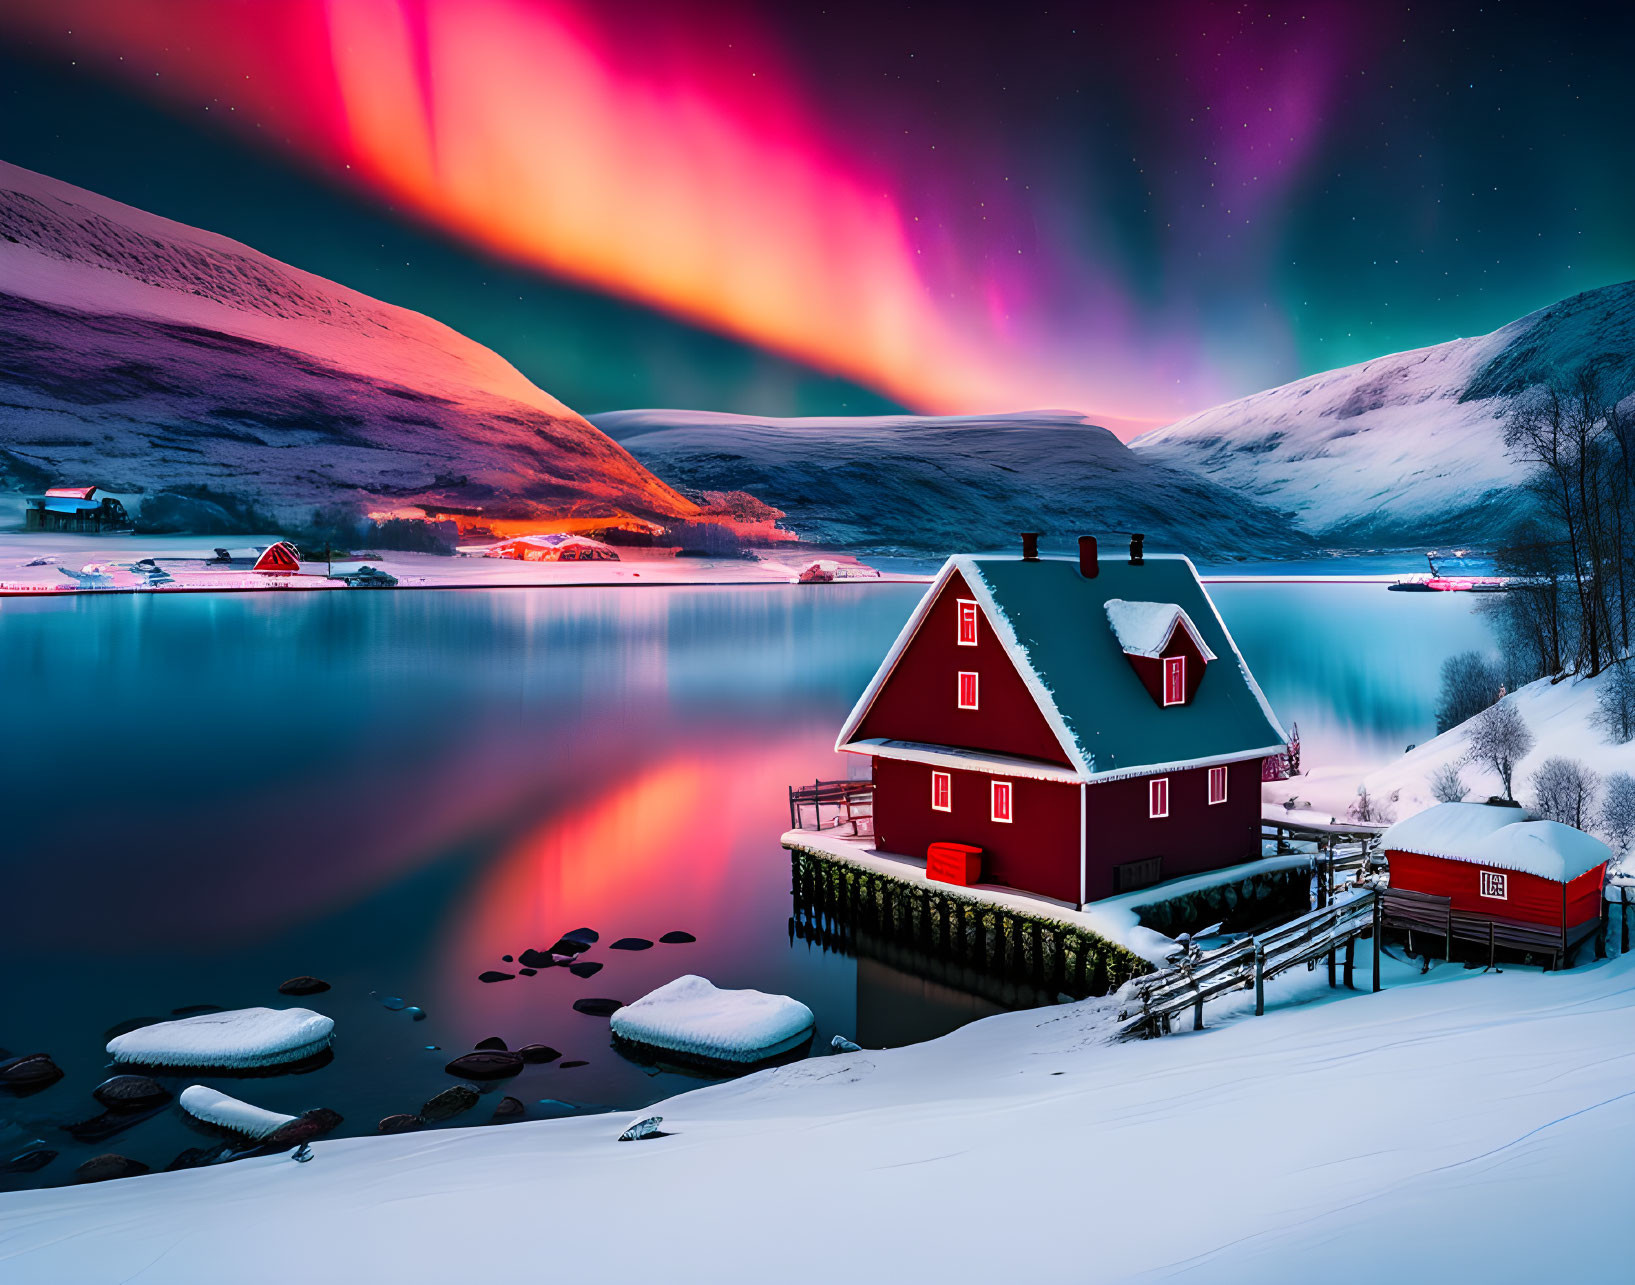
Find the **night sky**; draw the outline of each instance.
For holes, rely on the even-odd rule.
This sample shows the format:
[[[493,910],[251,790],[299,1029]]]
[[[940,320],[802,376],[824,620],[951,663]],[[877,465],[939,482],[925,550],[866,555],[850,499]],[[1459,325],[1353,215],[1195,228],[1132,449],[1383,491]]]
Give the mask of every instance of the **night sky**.
[[[216,231],[385,299],[427,312],[503,352],[541,385],[584,412],[646,404],[778,413],[947,412],[1073,406],[1126,433],[1305,373],[1492,328],[1565,295],[1635,276],[1635,21],[1628,6],[1477,4],[990,6],[827,4],[564,3],[509,0],[9,0],[0,10],[0,157]]]

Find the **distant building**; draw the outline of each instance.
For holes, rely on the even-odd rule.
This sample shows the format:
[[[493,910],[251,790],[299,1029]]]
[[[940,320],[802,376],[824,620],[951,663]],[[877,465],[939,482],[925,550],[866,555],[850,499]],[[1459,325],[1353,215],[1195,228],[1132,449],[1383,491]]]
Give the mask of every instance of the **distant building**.
[[[42,496],[27,497],[25,530],[79,533],[94,533],[128,528],[131,524],[122,502],[95,486],[49,488]]]
[[[1286,750],[1284,734],[1187,558],[1144,555],[1137,537],[1129,561],[1099,561],[1093,538],[1083,538],[1079,561],[1038,558],[1035,541],[1025,539],[1022,557],[952,557],[927,592],[841,731],[836,749],[872,757],[875,843],[880,850],[921,857],[932,844],[953,842],[981,849],[981,879],[1079,904],[1170,878],[1255,859],[1259,855],[1261,760]]]
[[[620,561],[619,553],[609,545],[585,536],[561,533],[549,534],[520,536],[487,546],[460,546],[457,552],[528,561]]]

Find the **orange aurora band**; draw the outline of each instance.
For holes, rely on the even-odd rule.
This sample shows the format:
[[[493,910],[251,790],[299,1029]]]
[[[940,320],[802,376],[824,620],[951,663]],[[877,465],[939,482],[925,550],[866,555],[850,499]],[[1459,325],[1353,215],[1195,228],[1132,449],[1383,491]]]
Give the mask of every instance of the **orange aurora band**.
[[[927,233],[920,247],[889,179],[847,161],[812,122],[772,46],[733,21],[731,68],[722,67],[723,40],[649,39],[641,64],[618,46],[614,13],[520,0],[286,0],[232,5],[214,0],[11,0],[0,18],[73,57],[91,60],[148,92],[204,109],[257,138],[289,148],[491,251],[656,307],[871,386],[918,410],[952,413],[1058,404],[1092,410],[1122,435],[1156,421],[1117,315],[1116,290],[1105,291],[1094,331],[1068,349],[1020,326],[1044,262],[999,274]]]

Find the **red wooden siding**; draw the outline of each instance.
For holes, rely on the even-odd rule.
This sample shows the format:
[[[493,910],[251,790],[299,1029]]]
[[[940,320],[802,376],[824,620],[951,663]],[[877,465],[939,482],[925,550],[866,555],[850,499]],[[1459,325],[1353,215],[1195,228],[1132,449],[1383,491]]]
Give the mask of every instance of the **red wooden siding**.
[[[1451,909],[1561,929],[1565,910],[1566,925],[1569,929],[1599,917],[1604,864],[1567,884],[1518,871],[1494,871],[1505,875],[1505,899],[1482,896],[1482,871],[1495,869],[1475,863],[1394,850],[1387,851],[1391,887],[1451,898]]]
[[[958,600],[972,598],[971,590],[957,571],[945,583],[913,639],[909,643],[853,735],[855,739],[884,738],[954,746],[1069,765],[1066,755],[984,615],[978,617],[976,646],[960,646]],[[976,673],[980,708],[974,711],[958,709],[958,673]],[[928,783],[918,798],[929,798]]]
[[[1012,822],[994,822],[991,817],[991,773],[951,769],[951,812],[934,811],[930,806],[932,767],[916,762],[874,758],[876,843],[882,850],[924,858],[930,843],[949,841],[974,845],[984,849],[982,882],[1003,884],[1075,903],[1079,895],[1079,787],[1075,784],[1010,777]]]
[[[1183,657],[1185,668],[1185,702],[1191,701],[1205,675],[1206,667],[1202,654],[1185,628],[1178,625],[1159,658],[1154,658],[1125,654],[1127,659],[1156,703],[1163,705],[1165,696],[1164,675],[1164,662],[1166,658]]]
[[[1261,759],[1255,758],[1226,764],[1227,798],[1224,803],[1209,804],[1209,768],[1201,767],[1162,773],[1168,782],[1168,817],[1149,818],[1151,777],[1136,777],[1089,785],[1086,809],[1086,897],[1092,901],[1114,894],[1113,867],[1133,861],[1160,856],[1162,878],[1166,880],[1256,858],[1259,852]]]

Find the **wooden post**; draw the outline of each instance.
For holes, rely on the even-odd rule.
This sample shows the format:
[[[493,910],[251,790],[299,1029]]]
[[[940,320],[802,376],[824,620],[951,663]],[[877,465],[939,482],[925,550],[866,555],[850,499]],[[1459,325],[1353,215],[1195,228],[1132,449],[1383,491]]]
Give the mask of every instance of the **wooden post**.
[[[1377,889],[1373,894],[1372,935],[1372,991],[1377,994],[1382,988],[1380,975],[1381,959],[1381,942],[1383,923],[1382,905],[1380,893]]]
[[[1264,967],[1265,957],[1264,950],[1260,942],[1256,939],[1254,947],[1254,976],[1255,998],[1255,1016],[1264,1015]]]
[[[1489,955],[1488,970],[1493,970],[1495,963],[1495,924],[1490,920],[1489,923]]]
[[[1344,985],[1348,990],[1354,990],[1353,976],[1355,947],[1356,936],[1351,936],[1346,941],[1343,973]]]
[[[1203,1013],[1203,998],[1201,996],[1195,1001],[1194,1010],[1194,1019],[1193,1030],[1201,1030],[1204,1028]]]
[[[1620,889],[1621,932],[1621,941],[1620,952],[1623,956],[1630,952],[1629,906],[1629,888],[1623,885]]]

